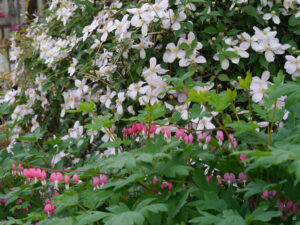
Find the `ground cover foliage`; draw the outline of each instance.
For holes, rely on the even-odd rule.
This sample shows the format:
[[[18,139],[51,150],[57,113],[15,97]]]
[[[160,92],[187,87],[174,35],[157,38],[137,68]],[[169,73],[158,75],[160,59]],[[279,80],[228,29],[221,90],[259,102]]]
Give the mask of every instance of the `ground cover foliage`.
[[[10,58],[16,62],[11,82],[5,84],[6,91],[0,102],[1,127],[0,176],[0,224],[103,224],[107,225],[212,224],[222,225],[263,224],[300,224],[299,206],[300,202],[300,122],[300,56],[299,52],[300,18],[300,1],[236,0],[232,1],[188,0],[124,1],[84,0],[53,0],[48,2],[48,8],[27,27],[11,36],[13,47]]]

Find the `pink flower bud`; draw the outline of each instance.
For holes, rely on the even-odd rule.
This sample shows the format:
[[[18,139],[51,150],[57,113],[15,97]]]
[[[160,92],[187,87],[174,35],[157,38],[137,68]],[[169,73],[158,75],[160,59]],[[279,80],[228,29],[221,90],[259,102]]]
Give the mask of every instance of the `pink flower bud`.
[[[128,137],[129,129],[128,128],[124,128],[123,133],[124,133],[124,137],[127,138]]]
[[[170,193],[173,187],[172,183],[170,183],[172,182],[168,183],[168,189]]]
[[[154,176],[153,181],[154,185],[158,180],[157,176]]]
[[[12,166],[12,175],[16,175],[15,174],[16,167],[14,163]]]
[[[160,130],[160,131],[162,134],[163,136],[165,133],[165,129],[162,127]]]
[[[28,169],[24,169],[23,173],[26,178],[29,178],[30,177],[30,173]]]
[[[50,176],[50,182],[55,182],[57,180],[57,176],[56,173],[52,173]]]
[[[168,182],[163,182],[161,185],[161,189],[162,189],[166,188],[168,184],[166,183]]]
[[[261,198],[265,200],[268,200],[269,195],[269,191],[268,190],[264,190],[266,191],[263,191]]]
[[[243,154],[243,152],[240,156],[240,160],[243,161],[247,159],[247,158],[246,154]]]
[[[73,176],[73,180],[75,183],[79,183],[79,179],[77,174],[74,174]]]
[[[156,128],[156,125],[152,125],[150,129],[150,133],[153,138],[154,133],[155,134],[157,126]]]
[[[194,143],[193,142],[194,137],[193,136],[192,134],[189,134],[188,139],[190,144]]]
[[[45,204],[50,204],[51,201],[48,197],[45,201]]]
[[[144,125],[143,123],[139,123],[138,125],[137,123],[137,128],[139,133],[141,133],[143,131]]]
[[[100,184],[106,184],[107,182],[107,176],[105,174],[101,174],[100,177],[100,181],[99,179]]]
[[[22,174],[22,165],[20,164],[19,163],[18,168],[19,176],[23,175]]]
[[[299,210],[299,205],[298,207],[295,203],[292,208],[292,212],[295,214],[297,214]]]
[[[185,136],[185,134],[184,129],[178,129],[176,132],[176,139],[184,138]]]
[[[229,146],[230,148],[234,147],[236,149],[238,145],[238,143],[236,139],[235,139],[233,134],[229,134],[229,138],[230,138],[233,144],[233,146],[231,146],[231,142]]]
[[[44,169],[41,174],[41,181],[44,186],[46,183],[46,179],[47,175]]]
[[[63,180],[63,177],[61,173],[59,171],[57,174],[57,181],[60,182]]]
[[[53,209],[51,204],[46,204],[44,208],[44,212],[47,213],[47,214],[49,218]]]
[[[98,177],[93,177],[93,184],[94,190],[99,188],[99,185],[100,181]]]
[[[216,139],[222,141],[224,141],[224,136],[223,131],[219,130],[218,130],[216,135]]]
[[[210,180],[213,176],[213,175],[210,175],[206,176],[206,180],[208,184]]]
[[[185,144],[188,145],[189,143],[189,139],[187,134],[185,134],[184,139]]]

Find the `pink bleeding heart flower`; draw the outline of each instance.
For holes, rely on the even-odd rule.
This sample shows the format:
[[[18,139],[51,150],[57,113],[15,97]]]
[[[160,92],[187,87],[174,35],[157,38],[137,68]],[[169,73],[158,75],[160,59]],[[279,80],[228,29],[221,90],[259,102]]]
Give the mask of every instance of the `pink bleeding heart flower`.
[[[176,132],[176,136],[175,137],[176,139],[180,139],[185,137],[185,133],[184,129],[178,129]]]
[[[65,175],[64,182],[65,180],[65,186],[68,191],[69,188],[69,183],[70,179],[68,175]]]
[[[41,170],[39,169],[33,169],[33,175],[35,183],[37,183],[37,182],[40,178],[42,174]]]
[[[221,185],[222,183],[222,179],[220,175],[216,175],[218,176],[216,177],[218,182],[218,185]]]
[[[235,182],[235,175],[232,173],[225,173],[224,176],[224,181],[230,185],[230,184]]]
[[[208,146],[211,140],[211,135],[208,135],[205,139],[205,143],[203,147],[204,150],[207,149]]]
[[[99,189],[100,180],[99,177],[93,177],[93,184],[94,190]]]
[[[47,213],[47,214],[49,218],[51,214],[53,209],[51,204],[46,204],[44,208],[44,212]]]
[[[99,184],[102,185],[107,184],[107,176],[104,174],[100,174]]]
[[[233,134],[229,134],[229,137],[233,144],[233,147],[230,142],[229,147],[230,148],[232,148],[232,146],[235,150],[237,148],[238,144],[237,140],[235,139]]]
[[[245,173],[241,172],[239,175],[239,181],[243,183],[244,183],[245,186],[245,183],[249,181],[249,179],[247,175]]]
[[[129,130],[128,128],[124,128],[123,132],[124,134],[124,138],[128,139],[126,138],[128,138]]]
[[[42,185],[45,185],[46,183],[47,174],[46,173],[44,169],[41,174],[41,179],[40,177]]]
[[[218,141],[219,146],[221,146],[224,140],[224,135],[222,131],[220,130],[218,130],[216,136],[216,138]]]
[[[157,126],[156,125],[152,125],[150,129],[150,136],[153,137],[154,137],[155,131],[156,133]]]
[[[171,130],[168,128],[170,127],[168,127],[165,132],[165,136],[167,140],[168,144],[171,140]]]
[[[50,181],[55,184],[55,189],[58,189],[58,183],[62,181],[63,179],[63,177],[61,173],[59,172],[57,173],[52,173],[50,176]]]

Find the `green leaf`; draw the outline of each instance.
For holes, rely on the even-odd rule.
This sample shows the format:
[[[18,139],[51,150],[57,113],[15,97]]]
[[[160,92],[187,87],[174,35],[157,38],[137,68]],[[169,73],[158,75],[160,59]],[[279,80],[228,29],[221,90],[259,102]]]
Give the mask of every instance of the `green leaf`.
[[[85,125],[84,128],[95,130],[100,130],[104,127],[110,127],[116,122],[117,118],[115,118],[111,119],[112,114],[108,114],[104,116],[93,117],[93,122],[90,124]]]
[[[247,192],[244,195],[244,199],[247,199],[256,194],[261,194],[263,191],[268,189],[268,188],[276,186],[277,185],[271,184],[271,185],[262,180],[255,180],[255,181],[248,183],[246,187],[239,190],[238,192]]]
[[[107,142],[100,145],[99,148],[104,148],[119,147],[122,143],[122,141],[120,140],[116,140],[118,141],[111,142]]]
[[[187,43],[183,42],[179,47],[179,49],[183,50],[187,50],[191,48],[190,47]]]
[[[244,11],[249,15],[255,18],[257,22],[261,24],[262,25],[264,25],[264,22],[262,18],[258,13],[256,9],[256,8],[251,5],[248,5],[244,7]]]
[[[187,176],[192,169],[193,171],[193,168],[188,166],[182,165],[171,165],[165,172],[165,176],[169,177],[174,178],[177,176]]]
[[[189,91],[188,95],[189,99],[188,100],[192,102],[201,103],[203,104],[207,102],[208,100],[208,93],[203,91],[197,92],[196,90],[192,89],[193,90]]]
[[[202,32],[204,33],[213,34],[217,34],[218,32],[218,31],[215,27],[211,26],[209,26],[205,28]]]
[[[124,212],[116,214],[112,214],[109,219],[105,222],[105,225],[132,225],[134,224],[139,225],[143,225],[144,221],[145,220],[143,215],[141,213],[133,211],[126,211],[128,212]]]
[[[263,55],[260,55],[259,58],[259,62],[267,71],[268,69],[268,63]]]
[[[245,90],[249,90],[252,80],[252,74],[249,70],[248,72],[247,70],[246,77],[245,79],[239,79],[239,84],[241,88]]]
[[[254,122],[248,122],[248,123],[242,120],[241,121],[237,121],[233,123],[228,124],[226,125],[234,129],[235,131],[235,133],[239,133],[247,131],[253,131],[259,127],[258,125],[253,123]]]
[[[17,140],[22,141],[36,141],[43,137],[43,133],[44,135],[45,131],[40,131],[40,127],[38,127],[38,129],[37,127],[33,133],[28,133],[18,138],[17,139]]]
[[[295,17],[295,15],[294,15],[290,16],[290,17],[288,21],[289,26],[295,26],[299,25],[300,21],[300,19]]]
[[[208,101],[210,105],[214,106],[216,111],[219,112],[223,112],[230,104],[230,100],[228,95],[227,92],[223,92],[219,93],[211,92],[208,96]]]
[[[78,202],[79,198],[77,193],[73,191],[69,190],[70,191],[64,192],[64,193],[54,197],[53,205],[56,205],[60,207],[68,207],[73,206],[78,204]]]
[[[229,211],[225,211],[223,212],[224,216],[224,219],[217,223],[216,225],[246,225],[246,223],[244,219],[236,212],[231,210],[227,210]]]
[[[80,216],[81,217],[82,217],[78,222],[77,224],[80,225],[92,224],[97,221],[98,221],[103,218],[107,217],[109,214],[104,212],[94,211],[88,211],[88,212]]]
[[[0,115],[5,115],[9,113],[10,111],[10,107],[8,102],[2,102],[4,103],[0,103]]]
[[[260,207],[256,209],[251,213],[251,214],[246,217],[246,221],[248,225],[249,224],[253,222],[251,221],[259,221],[266,222],[270,221],[273,217],[278,217],[282,215],[281,211],[266,211],[267,209],[267,207]]]
[[[215,224],[219,223],[223,219],[220,215],[220,214],[216,216],[207,212],[203,211],[199,211],[199,213],[203,216],[199,217],[196,217],[188,221],[191,223],[197,223],[199,225],[208,225]]]
[[[95,104],[92,100],[92,102],[81,102],[77,110],[67,110],[68,113],[86,112],[92,113],[95,108]]]
[[[239,55],[234,52],[230,51],[226,51],[222,54],[225,56],[229,58],[240,58]]]
[[[223,82],[226,81],[230,81],[229,77],[225,74],[221,74],[217,76],[218,79]]]
[[[73,225],[73,221],[71,217],[60,218],[56,217],[55,218],[47,219],[40,222],[38,223],[41,225],[56,225],[60,224],[67,225]]]

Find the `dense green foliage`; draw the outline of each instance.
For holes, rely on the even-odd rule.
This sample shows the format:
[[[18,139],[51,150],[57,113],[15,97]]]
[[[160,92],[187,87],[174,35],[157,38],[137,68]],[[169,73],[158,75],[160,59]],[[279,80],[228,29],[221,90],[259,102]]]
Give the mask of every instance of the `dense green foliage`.
[[[299,42],[300,28],[299,1],[238,0],[234,1],[186,0],[138,1],[52,0],[42,16],[21,32],[12,34],[12,58],[16,63],[11,83],[6,84],[7,91],[0,103],[1,126],[0,141],[0,216],[1,224],[51,224],[160,225],[210,224],[223,225],[300,224],[300,84],[300,65]]]

